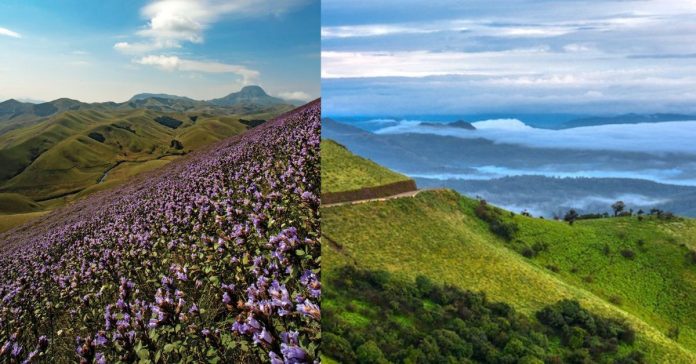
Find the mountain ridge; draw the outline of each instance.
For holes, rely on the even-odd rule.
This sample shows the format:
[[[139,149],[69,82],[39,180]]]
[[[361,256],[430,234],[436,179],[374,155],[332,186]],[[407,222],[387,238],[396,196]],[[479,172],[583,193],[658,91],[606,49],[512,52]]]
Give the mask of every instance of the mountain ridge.
[[[292,109],[295,105],[288,101],[270,96],[259,86],[246,86],[240,91],[215,100],[221,100],[237,94],[246,95],[257,95],[253,97],[242,97],[239,102],[229,98],[224,102],[215,102],[196,100],[187,97],[167,94],[143,93],[137,94],[125,102],[102,102],[88,103],[68,98],[61,98],[47,102],[36,104],[10,99],[0,103],[0,135],[12,130],[31,125],[66,111],[75,110],[116,111],[124,110],[147,109],[162,112],[190,112],[224,114],[251,114],[265,111],[270,108],[275,108],[282,112]],[[250,88],[254,91],[243,91]]]

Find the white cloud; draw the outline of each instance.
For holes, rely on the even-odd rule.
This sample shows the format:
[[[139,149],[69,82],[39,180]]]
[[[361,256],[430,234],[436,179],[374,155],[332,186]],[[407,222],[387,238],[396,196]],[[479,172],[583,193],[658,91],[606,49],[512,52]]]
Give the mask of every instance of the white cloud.
[[[549,52],[546,46],[536,48],[520,49],[497,52],[432,52],[423,50],[419,51],[385,52],[354,52],[326,51],[322,52],[322,78],[340,78],[397,77],[418,77],[452,75],[485,76],[498,76],[512,73],[517,74],[529,72],[525,64],[521,60],[532,55]]]
[[[588,45],[584,44],[572,43],[564,46],[563,47],[563,51],[571,53],[588,52],[593,50],[593,48]]]
[[[468,29],[464,26],[450,21],[445,23],[419,24],[406,23],[400,24],[376,24],[360,25],[338,26],[330,26],[322,27],[321,32],[321,37],[325,39],[340,38],[367,37],[382,36],[398,34],[425,34],[443,31],[463,31]]]
[[[304,92],[300,91],[293,91],[289,92],[281,92],[276,95],[279,97],[288,100],[295,100],[308,101],[313,98],[312,97],[312,96]]]
[[[7,36],[15,38],[21,38],[21,35],[18,33],[13,31],[6,28],[0,27],[0,35],[3,36]]]
[[[146,27],[135,34],[143,41],[131,42],[124,41],[115,44],[114,48],[125,53],[143,53],[159,49],[179,48],[183,42],[200,43],[204,42],[204,31],[221,17],[230,15],[245,16],[279,15],[296,7],[306,0],[291,0],[279,2],[267,0],[156,0],[146,5],[141,11],[142,15],[149,20]]]
[[[139,64],[153,66],[166,71],[185,71],[209,73],[231,73],[242,77],[244,85],[254,82],[259,76],[259,72],[245,67],[245,66],[221,63],[217,62],[201,61],[182,59],[177,56],[155,55],[149,55],[133,61]]]

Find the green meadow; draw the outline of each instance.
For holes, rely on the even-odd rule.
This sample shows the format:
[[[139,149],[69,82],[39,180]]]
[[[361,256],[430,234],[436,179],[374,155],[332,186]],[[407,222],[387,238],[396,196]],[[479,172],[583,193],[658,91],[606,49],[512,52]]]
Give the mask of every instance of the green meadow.
[[[162,112],[146,109],[114,110],[71,110],[38,120],[0,134],[0,202],[0,232],[18,225],[55,208],[92,193],[116,186],[141,173],[154,170],[197,149],[230,136],[242,133],[250,127],[242,119],[265,120],[275,116],[281,111],[269,107],[270,111],[246,115],[235,115],[212,113],[207,110],[182,112]]]
[[[369,160],[356,155],[347,150],[345,147],[331,140],[323,140],[321,143],[322,161],[321,163],[322,191],[326,193],[347,191],[354,190],[366,187],[375,187],[401,181],[408,180],[408,177],[384,168]]]
[[[439,284],[448,284],[460,289],[484,293],[488,299],[509,304],[517,311],[532,318],[540,309],[564,299],[576,300],[594,314],[625,321],[637,332],[636,345],[644,354],[647,362],[696,363],[696,261],[692,252],[696,242],[696,221],[682,218],[662,219],[653,216],[610,218],[577,221],[573,224],[518,215],[487,205],[501,223],[515,226],[510,236],[502,235],[476,212],[480,202],[449,190],[423,191],[416,196],[351,205],[322,208],[323,260],[327,297],[323,305],[332,308],[345,325],[359,327],[363,321],[358,310],[342,312],[337,300],[345,299],[330,283],[345,266],[388,272],[393,278],[410,283],[421,275]],[[332,169],[333,173],[351,169]]]

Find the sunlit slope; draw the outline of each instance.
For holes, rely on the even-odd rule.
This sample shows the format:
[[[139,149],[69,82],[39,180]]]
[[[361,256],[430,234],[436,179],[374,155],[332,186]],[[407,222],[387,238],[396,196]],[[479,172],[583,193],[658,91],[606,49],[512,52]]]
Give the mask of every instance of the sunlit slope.
[[[410,178],[392,171],[377,164],[369,160],[356,155],[347,150],[345,147],[331,140],[324,140],[321,142],[322,160],[322,192],[326,193],[348,191],[368,187],[373,187],[385,185],[396,182],[405,181]]]
[[[480,219],[475,212],[480,202],[460,195],[452,191],[424,191],[416,196],[351,205],[322,208],[323,259],[325,271],[330,274],[343,265],[354,264],[361,268],[386,270],[398,277],[412,280],[419,274],[425,275],[437,282],[453,284],[465,289],[485,292],[491,300],[509,303],[524,313],[531,314],[542,307],[564,298],[574,298],[598,314],[626,319],[638,332],[638,341],[650,362],[696,363],[694,331],[696,312],[696,263],[690,252],[696,244],[696,223],[689,219],[662,220],[655,217],[635,218],[615,218],[579,221],[572,226],[562,222],[526,217],[498,209],[501,220],[517,224],[517,230],[509,241],[491,232],[489,224]]]
[[[547,304],[566,298],[575,298],[598,313],[619,317],[626,317],[636,329],[648,355],[653,361],[665,355],[675,362],[692,362],[696,356],[665,336],[663,332],[652,326],[654,320],[630,311],[625,307],[612,304],[581,286],[576,286],[508,248],[504,242],[490,233],[486,224],[471,214],[474,202],[449,191],[427,191],[415,197],[322,209],[322,227],[324,236],[323,265],[329,272],[332,268],[354,263],[361,267],[373,269],[384,269],[404,278],[414,279],[420,273],[436,281],[454,284],[466,289],[484,291],[491,299],[508,302],[523,312],[530,314]],[[640,282],[640,273],[633,271],[636,282]]]
[[[107,171],[121,162],[141,162],[159,159],[169,155],[179,155],[201,146],[244,131],[248,128],[235,117],[197,116],[195,123],[188,114],[162,114],[147,110],[105,112],[91,111],[71,111],[58,115],[31,127],[12,131],[0,137],[0,187],[0,191],[20,193],[35,200],[44,200],[80,191],[99,182]],[[165,115],[181,124],[174,127],[157,121]]]
[[[693,219],[678,219],[662,220],[651,216],[640,220],[636,217],[613,218],[578,221],[572,226],[565,223],[548,221],[516,215],[512,220],[520,226],[513,243],[518,251],[535,256],[531,259],[534,264],[551,269],[564,281],[587,290],[648,322],[662,332],[669,332],[688,348],[696,349],[696,258],[691,247],[696,241],[696,235],[686,233],[696,225]],[[535,244],[543,249],[532,255],[530,248]]]

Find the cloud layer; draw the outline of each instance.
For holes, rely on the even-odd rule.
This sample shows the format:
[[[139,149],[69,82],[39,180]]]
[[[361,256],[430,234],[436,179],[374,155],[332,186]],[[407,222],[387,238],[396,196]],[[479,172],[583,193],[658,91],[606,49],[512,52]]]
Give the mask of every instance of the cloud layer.
[[[425,9],[418,1],[406,0],[397,4],[390,0],[377,2],[330,0],[323,2],[322,55],[323,92],[329,115],[359,114],[497,112],[523,111],[542,112],[621,113],[644,109],[648,111],[692,111],[696,109],[696,65],[693,61],[696,50],[692,37],[696,32],[696,4],[692,1],[624,1],[612,0],[590,1],[572,0],[560,2],[528,0],[496,1],[475,1],[436,0]]]

